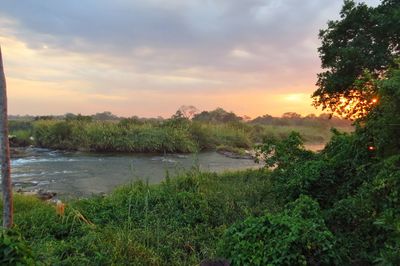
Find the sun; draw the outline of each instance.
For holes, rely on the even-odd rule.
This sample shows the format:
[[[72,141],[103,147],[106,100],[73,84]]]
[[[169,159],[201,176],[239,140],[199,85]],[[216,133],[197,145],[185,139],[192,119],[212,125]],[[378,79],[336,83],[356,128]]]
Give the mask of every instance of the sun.
[[[284,96],[284,98],[286,101],[295,102],[302,102],[304,100],[305,96],[304,94],[300,93],[295,93],[293,94],[289,94]]]

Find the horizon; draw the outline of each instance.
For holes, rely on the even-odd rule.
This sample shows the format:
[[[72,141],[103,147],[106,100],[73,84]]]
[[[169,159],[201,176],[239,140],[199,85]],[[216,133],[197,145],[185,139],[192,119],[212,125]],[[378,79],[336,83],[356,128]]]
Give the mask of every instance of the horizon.
[[[37,114],[8,114],[8,117],[56,117],[54,118],[60,117],[64,117],[67,115],[71,114],[76,116],[80,115],[85,116],[94,116],[98,114],[101,114],[109,112],[111,115],[115,115],[118,119],[130,118],[149,119],[171,119],[173,115],[165,117],[160,115],[157,116],[147,117],[135,115],[136,114],[125,116],[121,116],[108,111],[101,111],[103,112],[89,113],[85,114],[68,112],[61,114],[51,114],[53,113],[36,115]],[[307,118],[310,116],[314,115],[318,118],[328,115],[332,115],[332,118],[340,119],[349,121],[351,120],[338,116],[335,114],[331,114],[327,112],[313,113],[309,113],[305,115],[300,114],[296,112],[291,112],[291,111],[283,113],[279,115],[264,114],[253,117],[238,114],[232,111],[229,111],[222,108],[226,112],[235,114],[236,116],[249,121],[266,116],[270,116],[273,118],[283,118],[285,114],[293,113],[300,115],[300,118]],[[211,112],[222,107],[218,107],[211,110],[199,110],[195,114],[199,114],[203,112]]]
[[[84,114],[97,113],[107,110],[119,116],[170,117],[182,105],[194,105],[200,110],[212,110],[218,107],[231,111],[241,116],[255,117],[269,114],[276,117],[286,112],[296,112],[304,116],[311,113],[319,114],[323,111],[313,107],[311,96],[316,87],[317,74],[321,71],[317,50],[319,46],[318,31],[327,27],[327,22],[338,18],[343,1],[339,0],[324,2],[313,0],[299,6],[295,0],[277,1],[251,1],[244,3],[240,1],[202,2],[196,0],[184,2],[169,1],[167,6],[163,0],[143,1],[132,3],[121,0],[111,4],[106,1],[71,1],[60,3],[49,1],[37,2],[30,0],[23,3],[6,0],[0,12],[0,39],[8,88],[9,112],[16,115],[30,114],[39,115],[73,112]],[[375,6],[378,0],[360,1]]]

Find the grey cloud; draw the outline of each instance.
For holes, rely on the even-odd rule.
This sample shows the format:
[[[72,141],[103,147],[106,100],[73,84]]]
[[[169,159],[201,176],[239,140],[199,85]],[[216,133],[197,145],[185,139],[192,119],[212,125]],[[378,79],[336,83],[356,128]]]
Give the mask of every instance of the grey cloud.
[[[247,1],[233,0],[210,1],[210,0],[176,1],[137,1],[117,0],[113,1],[99,0],[72,0],[66,1],[44,0],[40,1],[30,0],[19,1],[11,0],[3,0],[0,15],[16,21],[18,26],[14,29],[16,35],[34,49],[41,49],[44,44],[56,49],[91,54],[100,54],[118,61],[125,67],[134,67],[135,71],[150,72],[169,72],[192,67],[218,71],[260,75],[260,72],[269,73],[276,73],[282,69],[315,69],[315,63],[318,29],[325,26],[328,19],[335,18],[342,4],[341,0],[251,0]],[[234,49],[240,49],[252,55],[247,58],[234,58],[230,52]],[[150,48],[152,52],[141,54],[137,52],[144,47]]]

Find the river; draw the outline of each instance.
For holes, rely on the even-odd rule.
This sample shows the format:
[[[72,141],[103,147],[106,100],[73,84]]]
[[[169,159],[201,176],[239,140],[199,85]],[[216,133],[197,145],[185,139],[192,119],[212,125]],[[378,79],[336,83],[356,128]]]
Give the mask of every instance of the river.
[[[45,149],[30,148],[24,151],[25,157],[12,158],[11,162],[13,183],[16,189],[53,191],[61,195],[87,196],[92,194],[105,193],[112,191],[116,187],[139,179],[152,184],[161,182],[167,174],[174,176],[193,167],[198,167],[203,171],[221,172],[229,170],[238,170],[261,167],[249,159],[232,159],[214,152],[203,152],[195,155],[171,154],[164,155],[136,154],[109,154],[57,151]]]

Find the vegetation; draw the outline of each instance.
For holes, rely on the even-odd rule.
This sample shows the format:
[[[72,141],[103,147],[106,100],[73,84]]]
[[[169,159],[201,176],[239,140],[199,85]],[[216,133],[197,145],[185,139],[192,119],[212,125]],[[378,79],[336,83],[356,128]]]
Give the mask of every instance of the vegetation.
[[[341,260],[335,249],[335,236],[330,232],[321,216],[321,211],[317,203],[308,196],[301,196],[281,212],[276,214],[268,214],[255,218],[254,217],[248,218],[242,223],[238,223],[229,228],[225,233],[220,250],[220,253],[231,259],[233,265],[306,265],[310,264],[321,265],[333,265]]]
[[[33,254],[30,247],[18,232],[17,230],[8,230],[2,228],[0,232],[0,254],[2,254],[0,258],[0,263],[3,265],[34,265],[35,262]]]
[[[323,44],[320,50],[324,68],[329,69],[319,75],[319,88],[315,93],[317,103],[336,112],[356,119],[356,131],[350,134],[333,131],[334,136],[322,152],[315,154],[304,149],[300,135],[295,132],[283,141],[270,139],[259,146],[260,152],[267,165],[276,167],[270,176],[271,189],[276,197],[277,205],[284,206],[281,211],[259,217],[252,217],[236,224],[225,232],[222,251],[234,265],[250,264],[259,265],[271,264],[336,265],[400,265],[400,200],[400,147],[398,137],[400,133],[400,82],[399,45],[400,7],[399,2],[389,0],[374,8],[361,4],[356,5],[353,1],[345,1],[340,21],[330,22],[327,30],[321,32]]]
[[[319,49],[322,67],[326,70],[318,75],[318,88],[314,93],[315,104],[339,114],[352,118],[358,118],[363,116],[371,110],[371,102],[377,94],[378,88],[372,80],[382,78],[388,69],[395,66],[396,58],[400,51],[400,17],[398,0],[383,0],[381,4],[376,7],[370,7],[363,3],[356,4],[353,0],[346,0],[340,14],[341,20],[328,22],[328,28],[320,31],[320,37],[323,43]]]
[[[211,112],[203,112],[197,115],[191,120],[183,116],[183,111],[179,111],[170,119],[165,120],[132,118],[115,120],[98,120],[99,115],[87,116],[67,114],[64,119],[40,119],[32,121],[14,120],[10,122],[10,129],[12,136],[10,140],[13,146],[24,146],[33,145],[46,148],[76,150],[81,149],[90,151],[113,152],[194,152],[204,150],[214,150],[218,147],[224,147],[229,150],[235,150],[241,153],[268,138],[284,138],[293,130],[299,131],[306,141],[312,143],[326,143],[330,138],[331,134],[329,130],[333,123],[329,123],[327,117],[313,117],[309,118],[295,117],[287,117],[270,119],[260,118],[250,122],[241,121],[235,114],[227,112],[220,108]],[[342,122],[340,130],[348,131],[352,130],[350,125]],[[336,119],[335,121],[344,121]]]
[[[277,167],[270,176],[272,192],[278,205],[285,206],[281,212],[248,219],[235,225],[225,233],[223,250],[225,255],[236,265],[250,264],[263,265],[268,262],[277,265],[285,264],[336,265],[367,265],[378,263],[385,265],[397,265],[400,261],[399,231],[400,209],[399,197],[400,185],[400,161],[399,150],[395,153],[389,154],[369,149],[371,144],[365,141],[365,132],[363,128],[352,134],[335,133],[336,135],[321,153],[316,154],[304,149],[298,134],[293,133],[284,141],[271,141],[259,147],[268,165]]]
[[[400,70],[399,47],[400,3],[394,0],[384,0],[378,7],[371,7],[346,0],[339,21],[329,23],[329,28],[321,33],[323,44],[320,50],[324,68],[329,69],[319,76],[319,88],[315,93],[318,103],[336,112],[356,118],[356,130],[350,134],[332,130],[333,137],[320,153],[305,150],[302,135],[294,132],[282,137],[263,137],[263,142],[258,147],[259,159],[274,170],[264,169],[218,175],[193,171],[174,179],[167,178],[163,183],[151,186],[141,183],[124,186],[108,196],[73,201],[69,203],[64,216],[57,215],[53,207],[33,199],[17,197],[15,218],[18,229],[32,248],[32,254],[24,248],[17,252],[17,245],[25,246],[22,238],[2,238],[3,245],[12,255],[4,255],[5,259],[22,260],[32,258],[46,264],[89,264],[190,265],[199,263],[202,259],[224,257],[235,265],[400,265],[400,259],[400,130]],[[201,115],[203,121],[191,121],[180,115],[152,127],[185,132],[195,140],[192,145],[227,144],[238,147],[247,141],[254,142],[265,132],[266,125],[244,123],[240,121],[225,121],[221,124],[206,122],[210,117],[235,118],[220,111]],[[94,132],[101,126],[108,129],[99,132],[118,132],[118,128],[131,127],[131,121],[109,124],[75,121],[37,121],[32,130],[44,135],[36,140],[47,140],[51,143],[70,143],[74,130],[83,132],[92,126]],[[150,126],[143,122],[140,126],[145,129]],[[99,143],[108,136],[101,135]],[[264,116],[258,122],[270,119]]]
[[[222,174],[200,173],[196,169],[182,176],[172,179],[167,179],[159,185],[149,185],[140,182],[125,186],[104,197],[100,196],[68,202],[63,216],[57,215],[54,206],[31,197],[15,195],[15,231],[20,232],[32,250],[13,250],[21,252],[11,256],[17,258],[32,256],[38,264],[65,265],[195,265],[204,259],[217,257],[219,242],[226,228],[250,215],[260,216],[267,210],[274,211],[276,207],[271,194],[267,170],[248,171]],[[7,242],[11,248],[25,240],[13,238]]]

